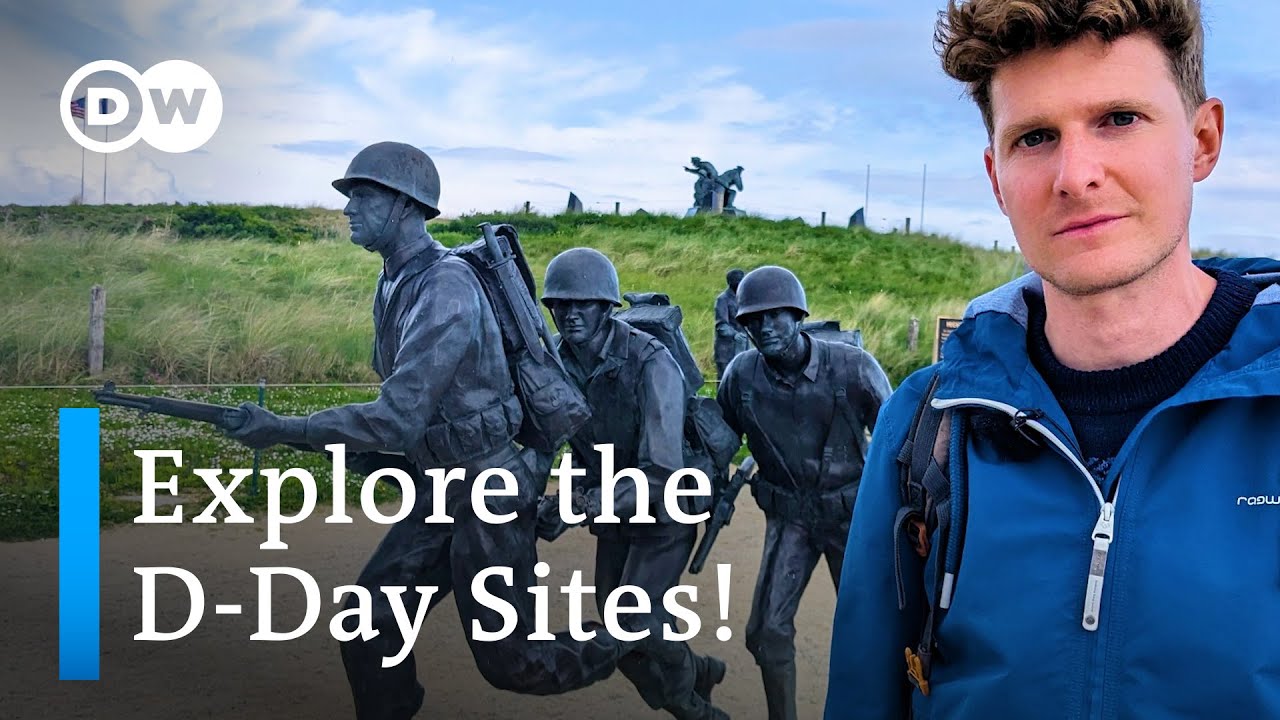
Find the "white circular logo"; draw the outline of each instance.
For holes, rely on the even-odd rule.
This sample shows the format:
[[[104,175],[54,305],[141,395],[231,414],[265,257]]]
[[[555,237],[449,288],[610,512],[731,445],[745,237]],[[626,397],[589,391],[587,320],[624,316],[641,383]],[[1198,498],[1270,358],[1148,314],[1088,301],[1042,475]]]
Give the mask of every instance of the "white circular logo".
[[[141,74],[125,63],[112,60],[98,60],[82,66],[68,79],[61,94],[59,110],[63,126],[74,141],[86,149],[102,153],[112,153],[125,150],[141,139],[156,149],[171,153],[181,153],[197,149],[210,139],[220,125],[223,109],[221,92],[214,78],[199,65],[185,60],[169,60],[158,63]],[[142,112],[136,127],[124,137],[107,142],[88,137],[76,122],[71,109],[76,89],[84,79],[97,72],[114,72],[123,76],[136,87],[141,98]],[[85,96],[79,100],[84,111],[86,125],[118,125],[129,113],[129,98],[118,89],[89,87]],[[116,107],[104,114],[99,103],[110,100]]]

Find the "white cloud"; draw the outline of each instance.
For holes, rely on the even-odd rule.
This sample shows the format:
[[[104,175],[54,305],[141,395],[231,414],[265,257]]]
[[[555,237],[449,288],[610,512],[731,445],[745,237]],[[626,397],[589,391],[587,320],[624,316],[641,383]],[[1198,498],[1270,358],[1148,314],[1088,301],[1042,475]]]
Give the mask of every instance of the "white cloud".
[[[769,89],[730,57],[718,63],[690,66],[669,43],[641,57],[567,50],[517,24],[473,26],[455,9],[373,12],[317,7],[298,0],[128,2],[120,8],[79,0],[59,6],[102,35],[103,48],[128,43],[128,60],[140,70],[164,58],[183,57],[200,63],[217,78],[225,96],[223,125],[201,153],[171,156],[140,144],[109,159],[112,201],[171,200],[340,205],[342,198],[328,184],[344,170],[350,154],[333,151],[390,138],[445,150],[435,154],[443,178],[442,209],[448,214],[517,207],[527,200],[543,211],[560,211],[572,187],[591,210],[611,211],[614,199],[626,198],[624,210],[681,211],[691,203],[693,178],[680,169],[694,153],[726,169],[739,163],[746,168],[739,206],[774,217],[800,216],[815,223],[824,209],[830,224],[843,224],[863,202],[865,166],[872,165],[871,226],[900,227],[909,215],[919,227],[919,168],[930,165],[925,227],[985,245],[1012,241],[980,169],[984,135],[976,113],[937,69],[931,49],[913,49],[933,14],[866,21],[806,22],[742,35],[734,41],[752,52],[801,53],[796,80],[783,89]],[[79,187],[80,149],[67,138],[53,112],[63,80],[89,57],[73,57],[68,47],[30,37],[0,23],[0,62],[25,71],[5,74],[3,89],[16,103],[0,119],[0,130],[20,152],[0,154],[0,201],[64,203]],[[1262,207],[1238,199],[1247,191],[1277,186],[1280,146],[1261,132],[1227,152],[1213,180],[1197,194],[1197,211],[1234,238],[1261,238],[1273,225]],[[101,157],[89,154],[89,174],[87,185],[100,191]],[[839,93],[814,78],[847,76]],[[1225,238],[1231,247],[1256,248],[1255,240]]]

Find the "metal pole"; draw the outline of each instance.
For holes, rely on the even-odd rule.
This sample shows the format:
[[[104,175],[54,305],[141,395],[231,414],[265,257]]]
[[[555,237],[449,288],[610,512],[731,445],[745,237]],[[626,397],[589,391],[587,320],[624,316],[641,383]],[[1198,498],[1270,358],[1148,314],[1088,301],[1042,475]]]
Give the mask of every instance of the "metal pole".
[[[922,179],[921,206],[921,211],[919,223],[919,231],[922,235],[924,232],[925,194],[927,178],[927,162],[923,168]]]
[[[866,170],[866,179],[864,185],[865,194],[864,201],[864,218],[870,218],[869,209],[869,188],[871,167],[868,163]]]
[[[84,187],[85,183],[85,149],[84,145],[81,145],[82,150],[81,177],[81,182],[79,200],[80,204],[84,204],[86,200]],[[82,128],[87,138],[87,113],[86,117],[82,119]]]
[[[251,491],[255,497],[258,493],[258,482],[260,466],[261,449],[255,449],[254,453],[253,476]],[[266,378],[261,376],[258,380],[258,406],[263,408],[265,400]]]
[[[104,166],[103,171],[104,182],[103,191],[103,198],[102,203],[106,205],[107,183],[107,158],[110,153],[103,152],[103,162]],[[109,134],[109,126],[104,125],[104,142],[107,141]]]

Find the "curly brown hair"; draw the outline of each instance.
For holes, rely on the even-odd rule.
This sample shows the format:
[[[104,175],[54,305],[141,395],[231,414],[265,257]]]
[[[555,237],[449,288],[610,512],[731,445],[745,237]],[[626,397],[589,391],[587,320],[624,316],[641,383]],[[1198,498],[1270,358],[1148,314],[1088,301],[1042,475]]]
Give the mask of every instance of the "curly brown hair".
[[[948,0],[948,7],[940,12],[933,40],[946,74],[967,85],[968,91],[980,110],[990,139],[994,131],[989,84],[998,68],[1009,60],[1034,49],[1059,47],[1091,34],[1107,42],[1135,33],[1147,33],[1164,49],[1174,79],[1190,114],[1206,100],[1203,64],[1203,29],[1199,0]]]

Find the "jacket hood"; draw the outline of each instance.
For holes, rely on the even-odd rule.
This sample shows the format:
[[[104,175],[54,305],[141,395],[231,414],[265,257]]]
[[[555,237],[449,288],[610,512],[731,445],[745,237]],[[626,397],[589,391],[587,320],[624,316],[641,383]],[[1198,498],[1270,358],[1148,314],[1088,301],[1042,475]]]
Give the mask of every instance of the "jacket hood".
[[[938,397],[987,397],[1022,407],[1043,403],[1048,389],[1031,364],[1026,348],[1028,313],[1024,290],[1043,295],[1043,280],[1033,271],[973,300],[966,309],[963,322],[946,341]],[[1280,260],[1265,258],[1209,258],[1195,261],[1199,268],[1236,272],[1262,286],[1251,311],[1241,322],[1226,350],[1207,365],[1188,386],[1198,383],[1208,375],[1268,369],[1280,377]]]
[[[1203,268],[1228,270],[1243,275],[1253,275],[1257,276],[1270,275],[1280,275],[1280,260],[1262,257],[1256,258],[1226,258],[1212,257],[1194,261],[1196,265]],[[1280,278],[1272,278],[1273,282]]]

